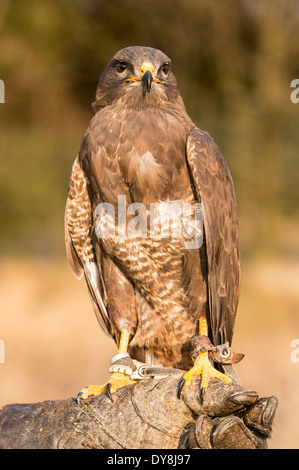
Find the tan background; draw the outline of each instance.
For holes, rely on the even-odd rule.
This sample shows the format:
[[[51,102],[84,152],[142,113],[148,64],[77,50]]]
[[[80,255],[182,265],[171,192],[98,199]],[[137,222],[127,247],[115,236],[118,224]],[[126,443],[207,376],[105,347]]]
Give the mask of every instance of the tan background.
[[[233,343],[234,349],[247,355],[237,368],[245,386],[258,391],[261,396],[276,395],[280,400],[270,448],[299,448],[299,365],[291,362],[291,342],[299,337],[299,210],[299,105],[291,102],[291,81],[299,77],[299,17],[297,0],[164,0],[160,2],[132,0],[0,0],[0,78],[5,84],[5,103],[0,105],[0,339],[5,344],[5,363],[0,365],[0,405],[15,402],[21,403],[75,396],[82,387],[92,383],[103,383],[108,377],[109,358],[116,352],[115,346],[102,333],[96,321],[85,285],[74,278],[67,265],[64,249],[63,215],[70,169],[92,114],[91,106],[100,73],[115,52],[128,45],[145,45],[160,48],[172,58],[174,70],[189,114],[199,127],[211,133],[229,163],[235,184],[239,215],[242,262],[242,290]]]

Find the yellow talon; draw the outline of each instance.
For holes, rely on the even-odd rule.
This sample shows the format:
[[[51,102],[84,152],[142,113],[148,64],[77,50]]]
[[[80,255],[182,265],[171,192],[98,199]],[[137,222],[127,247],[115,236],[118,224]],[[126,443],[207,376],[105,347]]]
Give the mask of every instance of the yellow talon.
[[[232,379],[224,374],[216,370],[212,365],[208,357],[208,353],[204,352],[199,355],[196,359],[193,368],[188,371],[184,376],[186,381],[184,386],[189,386],[194,378],[198,375],[202,375],[201,382],[201,387],[206,388],[208,384],[209,379],[212,377],[223,381],[227,383],[231,383]]]
[[[97,396],[103,393],[108,393],[109,398],[112,399],[111,394],[115,392],[119,388],[129,385],[136,381],[131,380],[128,376],[122,373],[113,373],[107,383],[103,385],[90,385],[87,387],[82,389],[79,393],[77,399],[78,403],[82,399],[86,399],[91,396]]]
[[[226,375],[216,370],[212,365],[210,361],[208,355],[207,351],[199,354],[196,358],[193,367],[186,373],[184,375],[179,382],[178,387],[178,397],[180,397],[181,391],[184,385],[186,387],[190,386],[193,380],[196,376],[201,375],[200,396],[200,400],[202,400],[205,391],[208,385],[210,378],[215,378],[223,381],[227,383],[231,383],[232,379]],[[200,323],[199,334],[204,336],[208,336],[208,328],[207,323],[205,317],[200,317]]]
[[[86,399],[91,396],[97,396],[103,393],[107,393],[110,399],[113,401],[112,394],[119,388],[135,383],[129,376],[124,373],[120,372],[113,372],[109,380],[106,384],[102,385],[90,385],[82,389],[77,396],[77,401],[80,405],[80,399]],[[118,351],[118,354],[127,352],[130,335],[127,331],[122,331],[121,333]]]

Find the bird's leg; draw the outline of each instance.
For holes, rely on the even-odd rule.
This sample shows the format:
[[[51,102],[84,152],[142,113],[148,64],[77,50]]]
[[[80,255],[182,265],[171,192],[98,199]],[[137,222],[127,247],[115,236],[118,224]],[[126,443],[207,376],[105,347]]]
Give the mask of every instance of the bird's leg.
[[[99,385],[90,385],[80,391],[77,397],[78,404],[80,401],[80,399],[85,399],[91,396],[96,396],[103,393],[107,392],[109,398],[113,401],[112,397],[112,393],[116,391],[117,389],[135,382],[134,380],[130,379],[129,375],[122,371],[116,371],[118,372],[113,372],[109,380],[106,384],[98,386]],[[122,331],[121,333],[119,345],[118,350],[118,354],[128,353],[127,352],[130,335],[127,331]],[[123,370],[125,368],[119,368]]]
[[[227,383],[231,383],[232,379],[226,375],[216,370],[212,365],[209,359],[208,355],[208,351],[204,350],[206,351],[199,353],[195,360],[194,365],[180,380],[178,386],[178,397],[180,397],[183,386],[187,387],[190,386],[194,378],[199,375],[201,376],[200,390],[199,395],[200,402],[202,402],[205,391],[208,385],[209,379],[212,377],[223,381]],[[200,319],[199,334],[204,337],[208,337],[208,327],[206,319],[203,315]]]

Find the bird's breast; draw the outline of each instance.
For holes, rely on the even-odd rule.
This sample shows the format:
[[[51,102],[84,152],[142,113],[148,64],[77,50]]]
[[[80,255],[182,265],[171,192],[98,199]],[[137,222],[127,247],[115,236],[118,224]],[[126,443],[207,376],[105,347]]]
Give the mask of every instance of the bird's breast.
[[[185,151],[187,135],[185,127],[174,117],[169,114],[153,109],[147,109],[142,111],[128,112],[123,116],[123,123],[119,136],[116,157],[120,171],[129,189],[133,202],[151,203],[160,200],[174,200],[184,198],[190,194],[190,184],[185,155]]]

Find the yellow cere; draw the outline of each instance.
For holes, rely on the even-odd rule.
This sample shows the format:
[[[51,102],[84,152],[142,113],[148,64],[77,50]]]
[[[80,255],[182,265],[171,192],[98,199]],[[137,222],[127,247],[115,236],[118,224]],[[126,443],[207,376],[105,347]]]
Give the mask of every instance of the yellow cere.
[[[151,65],[153,64],[149,62],[145,62],[141,65],[140,70],[140,74],[143,75],[144,75],[144,73],[149,69],[153,76],[154,73],[154,69],[155,70],[153,65]]]
[[[148,69],[149,70],[153,76],[155,70],[153,64],[149,62],[145,62],[141,65],[140,70],[140,76],[132,77],[125,79],[125,81],[140,81],[142,77]],[[154,83],[155,82],[162,83],[158,78],[153,78]]]

